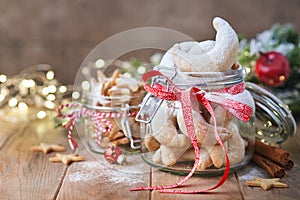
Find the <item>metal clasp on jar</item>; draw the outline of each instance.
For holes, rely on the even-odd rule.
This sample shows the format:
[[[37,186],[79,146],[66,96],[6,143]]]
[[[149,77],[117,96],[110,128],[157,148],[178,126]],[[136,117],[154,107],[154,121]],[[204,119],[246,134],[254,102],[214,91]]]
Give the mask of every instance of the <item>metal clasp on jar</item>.
[[[141,148],[141,140],[139,139],[134,139],[133,134],[132,136],[130,125],[127,117],[130,110],[130,109],[134,108],[138,108],[140,106],[129,106],[127,103],[123,109],[122,109],[124,112],[124,114],[121,120],[121,126],[125,136],[130,140],[130,147],[133,149],[137,149]]]
[[[141,104],[140,109],[136,116],[135,120],[139,122],[148,124],[150,123],[164,100],[156,98],[153,94],[149,93],[148,93],[143,100]],[[171,80],[172,80],[176,77],[177,73],[176,69],[159,65],[154,68],[159,71],[165,75]],[[162,78],[158,77],[157,77],[152,80],[151,87],[155,83],[166,86],[167,92],[169,91],[170,87],[168,81]]]

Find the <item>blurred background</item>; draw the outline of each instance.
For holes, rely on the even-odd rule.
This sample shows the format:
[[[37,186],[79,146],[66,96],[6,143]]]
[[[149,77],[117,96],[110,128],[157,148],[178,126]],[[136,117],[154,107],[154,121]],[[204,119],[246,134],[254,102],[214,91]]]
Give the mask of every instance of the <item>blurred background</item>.
[[[167,0],[163,1],[159,0],[148,1],[136,0],[60,0],[46,0],[42,1],[30,0],[23,1],[19,0],[0,0],[0,72],[9,75],[13,75],[30,66],[41,63],[46,63],[52,65],[56,73],[56,78],[63,83],[73,83],[78,69],[83,60],[87,55],[98,43],[115,34],[132,28],[150,26],[163,27],[173,29],[188,35],[196,40],[214,39],[215,34],[211,22],[214,16],[220,16],[228,20],[237,32],[248,38],[253,37],[258,33],[269,28],[276,22],[293,24],[298,31],[300,30],[299,12],[300,0],[289,0],[285,1],[277,0],[254,0],[250,1],[230,0],[212,0],[208,1],[202,0]],[[138,59],[148,59],[145,55]]]

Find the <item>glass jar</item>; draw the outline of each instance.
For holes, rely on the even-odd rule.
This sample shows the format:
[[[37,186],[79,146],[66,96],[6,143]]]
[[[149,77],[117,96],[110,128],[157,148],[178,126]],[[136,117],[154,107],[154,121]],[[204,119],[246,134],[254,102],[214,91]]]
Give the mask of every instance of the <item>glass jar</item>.
[[[142,82],[139,81],[138,77],[131,77],[121,74],[122,68],[116,68],[110,68],[106,71],[99,70],[93,71],[87,76],[77,80],[78,84],[82,89],[80,102],[80,106],[71,108],[67,113],[74,113],[74,118],[76,118],[76,128],[82,144],[92,157],[108,168],[125,173],[139,173],[146,172],[150,169],[140,156],[141,149],[140,128],[140,123],[134,119],[139,110],[141,102],[145,95]],[[85,86],[89,83],[89,87]]]
[[[141,147],[140,143],[140,127],[139,122],[135,121],[135,117],[139,109],[139,105],[141,100],[144,96],[113,96],[115,97],[101,96],[102,95],[97,96],[88,94],[83,101],[83,106],[88,112],[92,113],[97,117],[86,117],[84,120],[84,129],[85,137],[88,141],[87,143],[90,148],[93,152],[100,153],[104,153],[104,149],[110,144],[113,144],[117,146],[121,147],[123,154],[129,154],[139,152]],[[97,123],[100,127],[100,129],[97,129]]]
[[[290,110],[286,104],[274,94],[261,86],[255,84],[250,82],[246,82],[246,89],[250,92],[253,97],[255,101],[256,113],[255,112],[256,121],[255,130],[256,134],[256,138],[260,140],[265,143],[276,145],[283,143],[291,137],[296,133],[296,122]]]
[[[257,105],[249,91],[244,87],[243,72],[241,67],[224,72],[195,73],[179,72],[172,68],[160,66],[155,68],[175,84],[175,89],[164,77],[158,76],[152,79],[152,84],[153,88],[164,88],[164,91],[169,92],[181,90],[182,91],[192,87],[197,89],[197,94],[203,94],[204,98],[215,96],[217,101],[210,101],[210,104],[216,117],[216,128],[214,125],[212,115],[201,102],[194,99],[191,104],[193,123],[198,145],[200,149],[200,162],[194,175],[214,176],[223,174],[225,169],[225,153],[215,136],[215,127],[223,142],[230,162],[230,172],[233,172],[249,163],[251,159],[255,149],[256,128],[255,127],[255,108]],[[195,152],[188,134],[186,125],[182,110],[182,106],[183,102],[179,100],[165,100],[154,95],[154,93],[148,93],[144,99],[139,112],[135,119],[141,123],[142,157],[147,163],[164,171],[182,175],[187,175],[191,170],[195,162]],[[239,109],[239,102],[252,109],[248,120],[241,120],[236,113],[242,113],[243,111]],[[237,108],[230,111],[224,108],[228,100]]]

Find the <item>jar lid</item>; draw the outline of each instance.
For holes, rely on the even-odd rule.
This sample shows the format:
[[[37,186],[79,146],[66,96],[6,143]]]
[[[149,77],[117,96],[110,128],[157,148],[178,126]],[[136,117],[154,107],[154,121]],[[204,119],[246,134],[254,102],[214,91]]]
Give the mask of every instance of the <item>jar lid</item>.
[[[246,89],[250,92],[254,99],[255,103],[256,111],[255,113],[256,121],[255,125],[256,129],[256,138],[261,140],[264,142],[274,144],[279,144],[285,141],[289,138],[295,134],[297,126],[294,118],[291,112],[285,103],[282,101],[271,92],[265,88],[254,83],[246,82]]]
[[[160,65],[156,65],[154,69],[159,71],[175,83],[178,87],[183,88],[189,87],[192,86],[200,87],[202,89],[217,89],[226,87],[237,84],[241,82],[243,82],[243,71],[241,66],[237,69],[231,69],[227,71],[223,72],[183,72],[178,69],[172,67],[168,67]]]

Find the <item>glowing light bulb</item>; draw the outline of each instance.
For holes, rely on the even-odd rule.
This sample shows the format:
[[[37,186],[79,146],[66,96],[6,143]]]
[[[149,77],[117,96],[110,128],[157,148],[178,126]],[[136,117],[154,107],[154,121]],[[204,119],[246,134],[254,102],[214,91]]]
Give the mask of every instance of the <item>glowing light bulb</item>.
[[[46,112],[41,110],[42,111],[39,111],[36,115],[38,119],[42,119],[46,117],[47,113],[46,115]]]
[[[59,92],[61,93],[65,93],[67,91],[67,87],[63,85],[59,87]]]
[[[82,84],[81,84],[83,89],[85,90],[89,90],[90,88],[90,83],[87,81],[83,81]]]
[[[0,82],[4,83],[5,82],[7,81],[7,76],[3,74],[1,74],[0,77]]]
[[[22,102],[21,101],[18,105],[19,110],[22,111],[27,111],[28,109],[28,107],[26,103]]]
[[[57,89],[55,85],[49,85],[48,88],[49,93],[55,93]]]
[[[83,67],[81,71],[83,75],[88,76],[90,73],[90,71],[88,67]]]
[[[146,68],[144,66],[140,66],[139,68],[138,66],[137,72],[140,74],[144,74],[146,72]]]
[[[24,81],[23,79],[21,83],[23,87],[27,88],[31,88],[35,86],[35,81],[30,79],[28,80],[29,79],[24,79]]]
[[[53,80],[55,76],[55,73],[52,71],[48,71],[46,74],[46,78],[49,80]]]
[[[53,101],[57,98],[56,97],[54,94],[51,94],[47,95],[46,99],[47,97],[47,100]]]
[[[267,121],[265,125],[265,126],[270,127],[272,126],[272,122],[271,121]]]
[[[75,99],[79,99],[80,95],[80,93],[76,91],[75,90],[72,94],[72,98]]]
[[[5,96],[9,95],[9,89],[7,88],[1,88],[1,89],[0,93],[4,95]]]
[[[96,68],[100,68],[104,67],[105,63],[106,62],[102,59],[98,59],[95,63]]]
[[[8,104],[10,107],[14,107],[18,104],[18,100],[15,98],[11,98],[8,103]]]
[[[263,135],[263,131],[259,130],[258,132],[257,130],[257,134],[261,136]]]
[[[45,101],[45,107],[47,107],[49,109],[54,109],[55,108],[55,104],[51,101]]]
[[[251,72],[251,69],[247,67],[246,66],[245,70],[247,74]]]
[[[42,94],[45,96],[49,94],[49,90],[48,87],[46,87],[42,89]]]
[[[250,52],[249,51],[245,51],[244,54],[244,56],[248,57],[250,54]]]
[[[280,75],[282,76],[279,76],[279,80],[280,82],[284,82],[286,78],[284,75]]]

